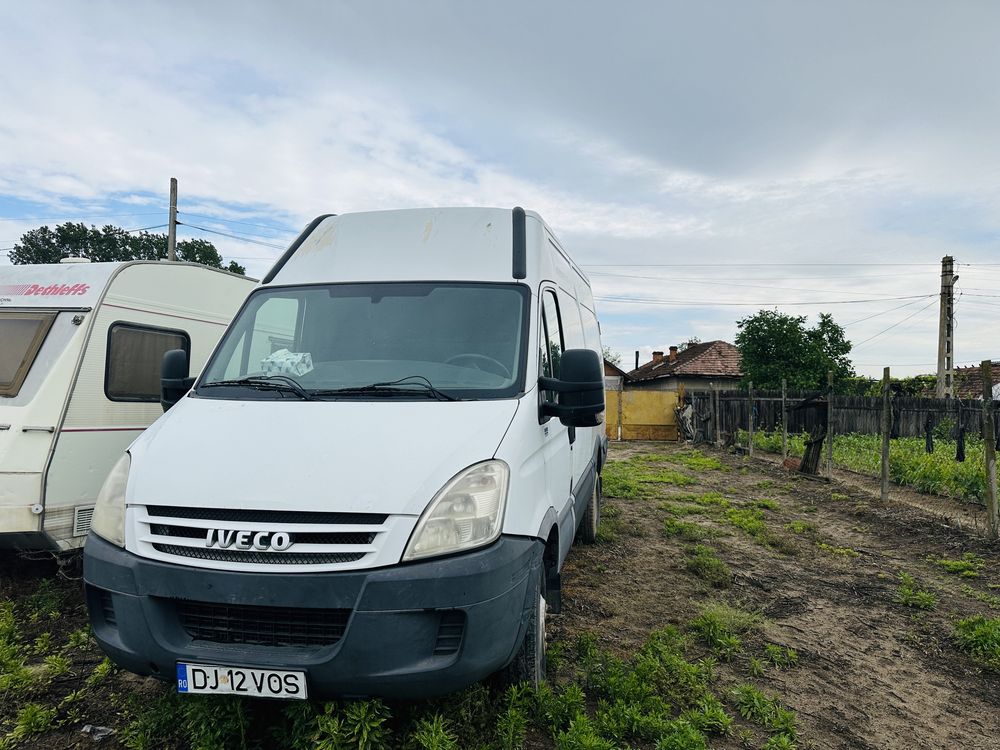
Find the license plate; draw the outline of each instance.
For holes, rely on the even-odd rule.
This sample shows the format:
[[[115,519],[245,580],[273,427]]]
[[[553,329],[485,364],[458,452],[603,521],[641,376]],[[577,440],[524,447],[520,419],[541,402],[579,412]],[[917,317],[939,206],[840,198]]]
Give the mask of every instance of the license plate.
[[[177,691],[183,693],[237,694],[259,697],[287,699],[307,699],[305,673],[293,671],[265,670],[226,666],[177,663]]]

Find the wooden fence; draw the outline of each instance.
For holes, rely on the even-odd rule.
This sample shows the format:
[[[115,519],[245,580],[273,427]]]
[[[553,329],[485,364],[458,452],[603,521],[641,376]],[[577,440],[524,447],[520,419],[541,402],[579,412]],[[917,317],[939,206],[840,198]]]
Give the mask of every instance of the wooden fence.
[[[751,407],[754,415],[754,429],[761,431],[780,431],[782,422],[782,399],[780,391],[755,391],[752,406],[747,390],[729,391],[688,391],[684,400],[692,406],[690,422],[699,432],[696,439],[715,442],[720,432],[723,438],[749,428]],[[961,425],[969,434],[981,434],[982,402],[897,396],[893,400],[893,435],[901,437],[919,437],[924,435],[928,419],[932,427],[945,424],[956,429]],[[882,408],[881,397],[832,395],[834,433],[879,434]],[[789,434],[808,432],[815,427],[820,416],[816,409],[795,409],[807,398],[821,396],[822,392],[788,391],[785,398]]]

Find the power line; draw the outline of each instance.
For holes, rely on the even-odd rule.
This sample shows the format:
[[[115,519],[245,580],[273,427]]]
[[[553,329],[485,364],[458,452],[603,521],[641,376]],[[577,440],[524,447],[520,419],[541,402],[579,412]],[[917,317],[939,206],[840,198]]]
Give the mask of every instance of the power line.
[[[63,222],[71,222],[75,221],[87,223],[90,223],[92,219],[111,218],[117,218],[138,216],[161,215],[162,211],[148,212],[126,213],[102,215],[92,215],[88,217],[21,217],[17,218],[7,217],[0,217],[0,221],[13,222],[56,221]]]
[[[177,224],[180,226],[185,226],[200,231],[226,237],[237,240],[281,250],[285,249],[285,245],[280,245],[264,241],[260,239],[255,239],[249,236],[240,236],[236,234],[232,234],[203,227],[178,221]]]
[[[884,329],[876,334],[853,346],[853,351],[870,342],[928,309],[937,302],[937,299],[933,299],[927,305],[897,322]]]
[[[713,280],[697,280],[693,278],[685,278],[667,279],[663,277],[644,276],[639,275],[615,274],[600,272],[590,274],[594,276],[604,276],[618,278],[625,278],[679,282],[696,285],[703,285],[748,288],[761,288],[780,291],[827,293],[834,292],[856,295],[870,294],[872,292],[853,292],[845,290],[829,289],[816,289],[796,287],[782,287],[771,284],[744,284]],[[782,279],[791,281],[792,279]]]
[[[918,303],[920,299],[908,301],[902,305],[885,310],[845,324],[841,327],[845,328],[871,319]]]
[[[290,235],[294,234],[293,230],[285,228],[277,228],[272,226],[238,220],[222,218],[221,217],[201,214],[185,211],[178,211],[179,214],[184,215],[199,217],[226,223],[238,224],[266,229],[272,231]]]
[[[897,263],[861,262],[807,263],[781,262],[765,262],[743,263],[717,262],[715,263],[676,263],[654,264],[582,264],[583,268],[617,267],[615,268],[674,267],[769,267],[777,266],[784,267],[822,267],[855,266],[935,266],[939,263]]]
[[[785,306],[815,306],[837,304],[854,304],[928,298],[938,296],[933,294],[927,295],[918,295],[852,300],[838,300],[795,302],[776,302],[772,301],[758,302],[706,302],[702,300],[678,300],[648,299],[629,297],[594,297],[599,301],[641,304],[668,305],[683,305],[697,307],[741,306],[745,307],[750,306],[774,307]]]

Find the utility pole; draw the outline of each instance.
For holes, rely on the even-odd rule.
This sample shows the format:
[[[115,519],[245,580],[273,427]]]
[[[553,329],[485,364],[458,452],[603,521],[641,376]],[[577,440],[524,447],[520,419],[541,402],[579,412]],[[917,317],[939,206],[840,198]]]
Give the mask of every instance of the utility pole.
[[[170,178],[170,189],[169,212],[168,232],[167,261],[176,261],[176,235],[177,213],[177,178]]]
[[[954,359],[953,335],[954,284],[958,277],[954,273],[954,260],[952,256],[944,256],[942,260],[937,367],[937,381],[935,394],[937,398],[951,398],[953,394],[953,381]]]

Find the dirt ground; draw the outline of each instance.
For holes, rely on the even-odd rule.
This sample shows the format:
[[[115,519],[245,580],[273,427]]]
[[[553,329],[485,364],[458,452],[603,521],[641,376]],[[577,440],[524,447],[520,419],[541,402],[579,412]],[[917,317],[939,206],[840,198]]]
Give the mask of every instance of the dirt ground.
[[[550,643],[567,645],[565,662],[549,672],[554,685],[573,674],[572,647],[582,633],[595,634],[600,647],[626,658],[635,653],[654,630],[673,623],[684,631],[706,603],[721,600],[764,616],[763,629],[745,636],[745,650],[717,666],[717,694],[725,696],[731,686],[748,682],[776,695],[798,715],[799,748],[1000,750],[1000,673],[983,669],[953,643],[955,621],[977,614],[996,618],[1000,604],[1000,548],[987,542],[976,532],[976,510],[957,508],[954,502],[894,489],[894,501],[882,508],[873,483],[846,476],[827,482],[802,478],[769,461],[702,449],[714,468],[684,463],[691,450],[672,443],[613,444],[611,461],[640,459],[661,478],[643,482],[634,498],[606,497],[601,544],[574,547],[563,573],[563,613],[549,616]],[[11,729],[18,706],[29,700],[59,709],[59,727],[11,746],[33,748],[95,747],[80,731],[85,724],[108,726],[119,732],[98,745],[117,748],[126,721],[120,709],[131,699],[133,708],[169,689],[160,683],[116,671],[100,675],[102,656],[92,642],[73,647],[73,633],[87,627],[79,580],[55,575],[53,565],[0,558],[0,601],[13,601],[32,618],[19,623],[28,644],[50,632],[51,646],[39,645],[39,653],[60,653],[72,660],[69,672],[54,678],[43,692],[0,700],[0,738]],[[732,572],[724,586],[711,584],[685,566],[696,539],[713,550]],[[751,675],[749,659],[768,643],[796,649],[796,666]],[[938,597],[935,609],[924,611],[896,602],[902,572]],[[760,510],[768,531],[766,542],[727,522],[722,508]],[[737,718],[736,732],[709,740],[712,748],[761,747],[767,737]],[[971,552],[985,560],[977,578],[962,578],[948,573],[935,560],[959,558]],[[670,518],[694,525],[699,536],[668,535],[663,526]],[[553,748],[550,736],[531,730],[527,747]],[[714,492],[715,506],[696,502]]]
[[[669,514],[659,507],[664,499],[717,491],[735,507],[751,506],[762,497],[776,501],[776,508],[763,510],[769,528],[782,535],[780,549],[768,549],[747,535],[709,516],[690,515],[683,518],[722,535],[712,537],[711,545],[734,573],[728,599],[766,616],[763,637],[799,652],[797,668],[768,671],[765,686],[776,691],[799,716],[803,746],[858,750],[965,748],[979,750],[1000,749],[1000,674],[981,669],[953,645],[954,621],[976,614],[996,617],[996,612],[963,590],[963,586],[987,595],[1000,593],[1000,547],[975,536],[974,524],[949,521],[977,511],[955,512],[954,502],[894,489],[889,506],[881,506],[871,484],[848,476],[826,483],[798,476],[768,461],[706,450],[705,454],[719,458],[725,469],[686,472],[696,483],[683,486],[657,485],[654,495],[629,500],[608,498],[606,504],[619,509],[618,532],[609,544],[574,550],[564,575],[564,610],[553,618],[556,636],[570,639],[583,630],[595,633],[605,648],[631,653],[655,626],[690,621],[704,602],[719,597],[719,593],[682,567],[689,542],[662,534],[662,524]],[[933,612],[911,609],[895,602],[901,571],[909,574],[940,600]],[[978,578],[963,578],[946,573],[934,559],[956,559],[971,551],[987,561]],[[611,460],[656,452],[668,456],[684,449],[670,444],[613,444]],[[739,660],[721,667],[722,679],[745,680]],[[787,527],[795,521],[816,529],[797,534]]]

